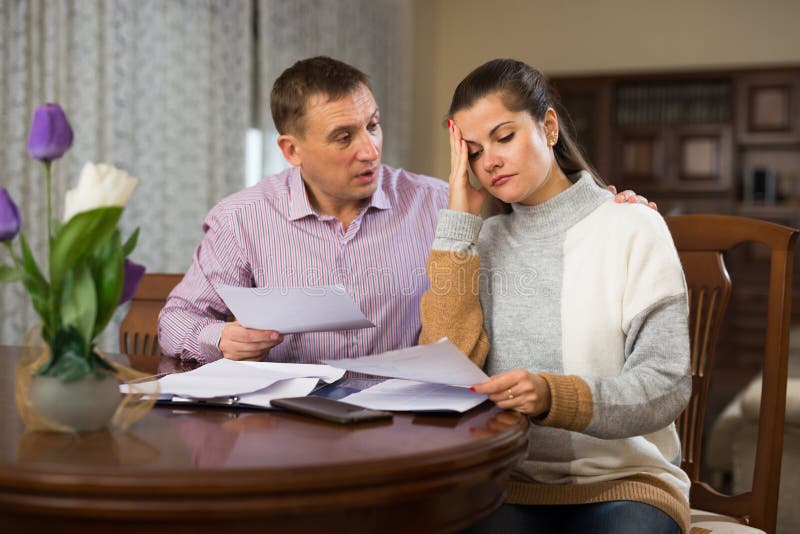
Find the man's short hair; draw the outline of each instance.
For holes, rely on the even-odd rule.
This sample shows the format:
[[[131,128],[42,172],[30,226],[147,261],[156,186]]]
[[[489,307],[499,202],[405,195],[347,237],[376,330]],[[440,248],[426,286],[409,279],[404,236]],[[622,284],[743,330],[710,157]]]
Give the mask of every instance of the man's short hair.
[[[351,65],[326,56],[318,56],[299,61],[283,72],[276,80],[271,91],[270,106],[275,127],[280,134],[290,133],[304,135],[305,127],[306,104],[313,95],[324,95],[330,100],[337,100],[353,92],[362,84],[369,88],[368,76]]]

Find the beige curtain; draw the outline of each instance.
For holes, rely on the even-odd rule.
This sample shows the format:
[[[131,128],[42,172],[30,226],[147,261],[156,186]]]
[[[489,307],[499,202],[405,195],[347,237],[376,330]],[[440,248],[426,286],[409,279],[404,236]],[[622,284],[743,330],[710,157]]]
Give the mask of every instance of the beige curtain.
[[[327,55],[354,65],[370,77],[372,88],[381,111],[381,118],[384,135],[383,161],[394,166],[404,166],[410,157],[410,118],[412,78],[412,66],[413,2],[406,0],[258,0],[258,56],[260,121],[265,131],[265,161],[267,170],[276,170],[285,165],[279,152],[274,145],[275,133],[269,109],[269,95],[273,82],[282,71],[298,60],[317,55]]]
[[[215,201],[242,187],[244,171],[244,136],[251,122],[252,68],[252,3],[248,0],[223,1],[205,0],[0,0],[0,186],[7,188],[23,212],[23,229],[39,259],[44,258],[44,210],[42,166],[26,155],[28,129],[33,109],[43,102],[59,102],[65,110],[73,126],[76,141],[67,156],[55,164],[54,196],[59,213],[65,189],[73,187],[81,167],[86,160],[112,163],[138,177],[140,182],[122,219],[123,235],[141,227],[139,244],[131,259],[147,266],[149,272],[184,272],[201,235],[201,220]],[[21,344],[25,330],[37,322],[20,284],[0,284],[0,344]],[[116,334],[123,309],[99,342],[103,349],[116,351]],[[7,260],[5,249],[0,250],[0,261]]]

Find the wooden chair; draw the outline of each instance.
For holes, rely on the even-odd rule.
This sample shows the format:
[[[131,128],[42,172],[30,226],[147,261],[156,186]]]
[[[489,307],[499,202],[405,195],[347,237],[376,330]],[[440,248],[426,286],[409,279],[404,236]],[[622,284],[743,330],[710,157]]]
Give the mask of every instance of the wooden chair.
[[[718,215],[683,215],[666,218],[683,265],[689,292],[692,381],[692,395],[688,406],[676,422],[682,445],[682,466],[691,480],[690,501],[693,511],[693,525],[701,526],[702,513],[721,514],[730,518],[704,517],[713,521],[735,520],[771,534],[775,532],[783,438],[787,375],[788,337],[790,322],[792,261],[798,234],[797,230],[760,220]],[[770,248],[770,267],[767,328],[764,346],[762,391],[753,483],[751,491],[732,496],[722,494],[700,479],[701,450],[706,400],[714,362],[716,342],[731,290],[731,281],[725,266],[723,253],[744,241],[761,243]]]
[[[132,367],[137,370],[152,374],[156,374],[161,356],[161,352],[158,341],[158,314],[163,307],[170,292],[183,278],[183,274],[171,274],[156,273],[144,275],[136,292],[131,301],[129,311],[120,325],[119,338],[119,349],[121,353],[128,355]]]

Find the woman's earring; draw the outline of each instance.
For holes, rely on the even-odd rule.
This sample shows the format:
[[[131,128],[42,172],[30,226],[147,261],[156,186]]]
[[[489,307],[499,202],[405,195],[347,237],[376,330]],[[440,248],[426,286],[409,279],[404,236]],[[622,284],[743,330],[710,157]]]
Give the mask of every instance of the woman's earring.
[[[557,142],[558,137],[556,133],[554,133],[551,137],[549,141],[550,146],[555,146]]]

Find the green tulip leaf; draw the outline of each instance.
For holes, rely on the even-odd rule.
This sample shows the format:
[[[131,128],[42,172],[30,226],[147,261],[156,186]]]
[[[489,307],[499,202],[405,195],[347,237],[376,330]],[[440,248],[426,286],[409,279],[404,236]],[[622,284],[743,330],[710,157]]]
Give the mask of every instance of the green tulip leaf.
[[[56,234],[53,240],[50,255],[50,273],[51,283],[56,289],[60,286],[66,274],[78,260],[91,253],[104,242],[115,229],[123,208],[119,207],[104,207],[80,213],[71,218]]]
[[[63,355],[51,366],[45,375],[59,378],[65,381],[72,381],[81,379],[92,372],[92,368],[86,358],[80,355],[70,352]]]
[[[98,378],[104,374],[109,374],[107,373],[116,374],[117,371],[109,362],[104,359],[99,357],[93,350],[89,355],[90,364],[96,375],[101,375]]]
[[[50,330],[48,326],[50,322],[50,313],[51,307],[47,295],[42,295],[38,293],[33,289],[29,279],[23,277],[23,282],[31,298],[31,302],[34,309],[37,313],[42,321],[44,326],[43,334],[45,337]]]
[[[18,281],[23,279],[24,275],[23,271],[14,266],[0,264],[0,282],[11,282]]]
[[[89,344],[93,338],[95,322],[97,315],[97,297],[95,287],[90,269],[86,262],[82,261],[74,265],[73,269],[67,272],[63,282],[60,298],[60,307],[61,323],[66,327],[74,326],[84,341],[84,356],[88,355]]]
[[[41,289],[42,293],[46,293],[48,289],[48,283],[41,272],[29,246],[23,234],[20,234],[20,242],[22,254],[23,266],[24,270],[31,279],[32,283],[34,283]]]
[[[86,343],[77,329],[73,325],[57,330],[50,344],[51,350],[50,359],[46,365],[38,370],[38,374],[47,376],[56,377],[66,381],[77,380],[89,374],[92,370],[90,362],[85,356]]]
[[[139,228],[137,227],[128,239],[127,239],[122,248],[123,252],[123,256],[126,257],[130,255],[137,245],[139,233]]]
[[[47,331],[50,322],[51,312],[49,300],[49,294],[50,288],[49,284],[42,274],[37,264],[29,246],[23,234],[20,234],[20,241],[22,256],[23,268],[25,272],[23,283],[30,295],[32,304],[37,313],[40,317]]]
[[[93,254],[91,260],[91,269],[97,295],[97,315],[93,333],[93,337],[99,334],[105,327],[111,319],[119,304],[124,285],[124,258],[120,232],[115,230],[112,234]]]

